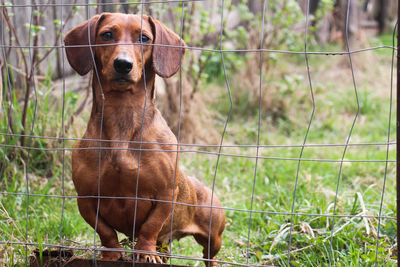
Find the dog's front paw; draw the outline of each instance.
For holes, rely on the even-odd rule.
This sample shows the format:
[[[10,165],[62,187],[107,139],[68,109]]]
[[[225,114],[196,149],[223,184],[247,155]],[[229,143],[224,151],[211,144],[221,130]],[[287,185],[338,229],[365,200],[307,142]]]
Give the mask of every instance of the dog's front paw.
[[[102,251],[100,259],[106,261],[116,261],[124,258],[124,254],[123,252],[113,251]]]
[[[158,256],[157,255],[143,254],[139,253],[137,254],[136,255],[136,262],[153,263],[163,263],[162,259]]]
[[[160,256],[157,252],[156,241],[151,241],[151,239],[147,238],[141,238],[139,237],[137,242],[134,248],[138,252],[135,252],[135,260],[136,262],[149,263],[163,263],[163,262]]]

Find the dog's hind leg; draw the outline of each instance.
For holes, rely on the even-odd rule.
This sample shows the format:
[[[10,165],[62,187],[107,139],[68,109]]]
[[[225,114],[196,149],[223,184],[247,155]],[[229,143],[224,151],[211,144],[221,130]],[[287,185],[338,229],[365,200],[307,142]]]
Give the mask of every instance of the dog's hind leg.
[[[205,264],[207,267],[212,266],[218,266],[218,262],[208,261],[209,260],[215,260],[216,255],[220,249],[222,244],[222,232],[221,234],[213,235],[211,233],[210,239],[210,243],[208,234],[198,234],[194,235],[195,240],[202,246],[203,246],[203,257],[205,260]]]

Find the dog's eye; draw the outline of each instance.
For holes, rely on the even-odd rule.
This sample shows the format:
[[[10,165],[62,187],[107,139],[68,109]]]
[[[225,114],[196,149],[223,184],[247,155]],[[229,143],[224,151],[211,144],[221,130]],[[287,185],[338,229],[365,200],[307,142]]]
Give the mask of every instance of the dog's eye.
[[[104,32],[101,34],[100,35],[104,41],[109,41],[113,39],[113,35],[112,32],[106,31],[108,32]]]
[[[151,39],[147,36],[143,34],[139,36],[137,40],[138,43],[148,43],[150,40]]]

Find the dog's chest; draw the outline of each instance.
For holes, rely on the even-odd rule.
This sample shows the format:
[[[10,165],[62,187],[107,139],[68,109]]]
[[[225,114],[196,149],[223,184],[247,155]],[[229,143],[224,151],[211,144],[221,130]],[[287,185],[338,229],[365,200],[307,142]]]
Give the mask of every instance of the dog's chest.
[[[128,151],[122,154],[113,154],[108,159],[103,162],[100,174],[102,186],[102,194],[107,195],[114,195],[119,194],[123,196],[130,195],[135,195],[136,191],[140,191],[140,195],[144,194],[148,195],[152,194],[154,185],[149,182],[149,173],[151,173],[149,166],[145,163],[146,159],[145,157],[140,157],[133,155]]]

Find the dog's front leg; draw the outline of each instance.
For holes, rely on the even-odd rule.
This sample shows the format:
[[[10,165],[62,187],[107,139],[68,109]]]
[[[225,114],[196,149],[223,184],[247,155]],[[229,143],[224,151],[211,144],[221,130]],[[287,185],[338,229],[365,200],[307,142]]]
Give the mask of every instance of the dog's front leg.
[[[107,248],[121,248],[118,239],[116,232],[105,222],[101,216],[96,213],[97,201],[98,200],[92,199],[77,198],[79,210],[82,216],[86,221],[90,225],[94,228],[99,235],[102,245]],[[120,251],[102,251],[101,256],[102,254],[101,260],[111,260],[113,261],[121,259],[124,255],[124,253]]]
[[[156,251],[156,247],[158,236],[163,226],[172,213],[172,203],[158,202],[152,210],[147,219],[141,227],[137,238],[137,242],[135,246],[135,250],[149,251],[155,254],[151,254],[137,253],[137,260],[140,262],[147,262],[162,263],[162,260],[159,256],[155,255]],[[170,195],[169,198],[161,198],[166,200],[169,199],[169,201],[173,198]]]

